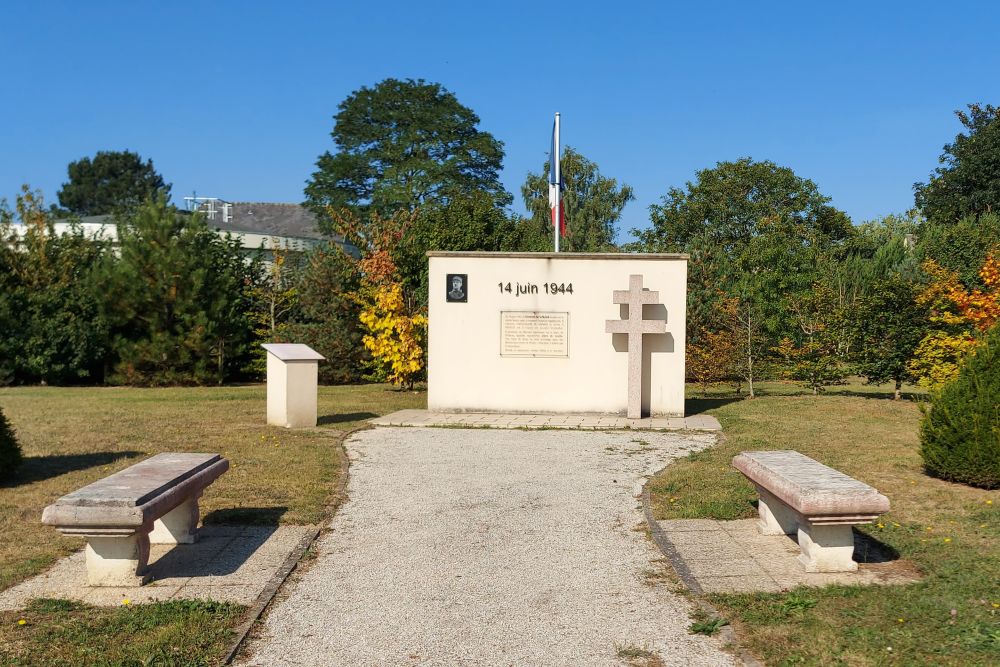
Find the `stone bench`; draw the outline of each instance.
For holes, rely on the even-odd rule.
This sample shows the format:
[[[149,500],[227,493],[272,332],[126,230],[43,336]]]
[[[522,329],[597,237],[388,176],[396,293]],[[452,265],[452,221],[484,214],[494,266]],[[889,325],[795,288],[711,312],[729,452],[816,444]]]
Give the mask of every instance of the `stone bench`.
[[[198,502],[205,488],[229,469],[229,461],[216,454],[192,453],[161,453],[62,497],[44,509],[42,523],[54,526],[64,535],[81,536],[87,538],[86,555],[88,582],[91,586],[133,586],[145,584],[149,577],[147,570],[150,544],[188,544],[196,541],[199,518]]]
[[[795,451],[741,452],[731,463],[753,483],[759,494],[759,531],[766,535],[796,535],[801,551],[798,561],[807,572],[837,572],[856,571],[859,565],[853,560],[854,542],[852,526],[871,523],[875,518],[889,510],[889,500],[872,487]]]

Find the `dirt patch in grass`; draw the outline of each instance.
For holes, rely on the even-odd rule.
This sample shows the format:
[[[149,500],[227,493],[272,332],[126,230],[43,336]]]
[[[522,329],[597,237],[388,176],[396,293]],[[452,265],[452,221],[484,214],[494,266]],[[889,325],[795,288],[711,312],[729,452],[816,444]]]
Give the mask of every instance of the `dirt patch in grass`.
[[[61,537],[55,530],[40,523],[43,508],[61,496],[156,453],[167,451],[220,452],[230,460],[232,469],[211,486],[201,499],[202,515],[209,523],[319,524],[336,500],[333,495],[345,468],[341,443],[345,434],[364,424],[363,419],[400,409],[422,407],[427,403],[423,392],[403,392],[381,385],[320,387],[318,409],[321,424],[317,429],[291,430],[265,426],[265,386],[253,385],[233,387],[144,389],[124,388],[67,388],[33,387],[0,389],[0,405],[15,428],[27,459],[14,478],[0,485],[0,534],[15,538],[0,541],[0,591],[39,572],[84,544],[81,539]]]
[[[893,400],[869,387],[849,387],[831,395],[793,396],[786,385],[752,401],[712,399],[717,402],[706,410],[720,419],[725,435],[716,447],[692,455],[667,468],[650,482],[651,499],[657,518],[748,518],[756,515],[754,488],[729,465],[733,456],[743,450],[794,449],[872,485],[891,499],[892,511],[861,531],[898,559],[884,566],[920,571],[922,581],[906,586],[830,587],[777,594],[712,595],[710,599],[737,628],[745,647],[769,664],[861,665],[888,664],[990,665],[1000,662],[1000,517],[1000,494],[937,480],[923,474],[919,452],[917,403]]]

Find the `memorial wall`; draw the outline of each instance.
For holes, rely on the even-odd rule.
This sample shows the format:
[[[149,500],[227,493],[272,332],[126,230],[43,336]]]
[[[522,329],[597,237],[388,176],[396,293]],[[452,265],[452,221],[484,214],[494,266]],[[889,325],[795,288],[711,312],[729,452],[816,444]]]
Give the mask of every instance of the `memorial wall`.
[[[647,254],[497,253],[430,252],[429,261],[428,409],[433,410],[540,413],[588,413],[683,416],[684,407],[686,292],[686,255]]]

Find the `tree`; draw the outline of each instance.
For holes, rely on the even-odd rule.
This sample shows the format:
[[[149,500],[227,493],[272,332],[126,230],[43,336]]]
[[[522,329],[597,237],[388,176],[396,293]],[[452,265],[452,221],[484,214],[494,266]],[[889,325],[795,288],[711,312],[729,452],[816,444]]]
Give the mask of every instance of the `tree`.
[[[253,279],[254,266],[246,263],[239,241],[230,237],[223,238],[208,228],[201,216],[181,215],[163,196],[138,208],[118,225],[120,259],[110,263],[104,277],[106,293],[114,295],[105,313],[113,327],[114,351],[117,357],[113,379],[118,382],[143,385],[220,383],[244,367],[252,338],[252,327],[245,314],[250,309],[243,290]]]
[[[329,362],[319,366],[319,381],[331,384],[347,384],[361,381],[365,362],[368,358],[362,342],[362,332],[359,320],[360,308],[351,297],[360,287],[360,275],[357,259],[347,254],[341,246],[332,243],[313,250],[306,258],[296,284],[297,306],[293,319],[287,329],[288,340],[307,344],[325,357]]]
[[[427,320],[425,313],[426,306],[405,290],[392,251],[406,236],[418,213],[399,211],[386,218],[373,211],[365,223],[346,208],[340,212],[330,212],[342,237],[352,240],[361,253],[361,258],[357,263],[360,279],[360,287],[350,296],[360,308],[359,320],[366,330],[361,342],[371,354],[371,359],[367,364],[370,372],[366,379],[377,381],[388,381],[397,386],[411,387],[419,378],[425,366],[425,347]]]
[[[762,221],[778,222],[797,232],[795,237],[805,244],[821,244],[847,239],[851,229],[850,220],[844,213],[830,206],[828,197],[823,196],[812,181],[797,176],[792,170],[769,161],[755,162],[749,157],[733,162],[719,162],[715,167],[697,172],[695,182],[688,182],[685,189],[671,187],[659,203],[650,207],[651,229],[633,231],[645,251],[684,252],[694,240],[703,235],[730,254],[739,252],[750,240],[764,232]]]
[[[0,411],[0,480],[3,480],[11,475],[21,463],[23,458],[19,444],[16,439],[14,430],[10,425],[1,408]]]
[[[93,158],[85,157],[70,163],[67,168],[69,181],[63,185],[57,194],[61,206],[75,214],[83,216],[110,214],[125,208],[135,207],[147,200],[154,200],[161,196],[168,199],[171,187],[154,168],[152,160],[143,161],[139,154],[127,151],[100,151]]]
[[[979,277],[986,290],[966,288],[960,281],[957,273],[944,268],[932,260],[925,261],[922,267],[931,280],[917,297],[917,303],[930,311],[929,320],[934,328],[925,335],[918,346],[910,365],[910,371],[924,386],[935,389],[955,379],[965,358],[975,349],[977,337],[1000,321],[1000,248],[996,248],[987,258],[980,270]]]
[[[650,252],[688,252],[692,257],[692,276],[694,287],[688,294],[688,309],[697,328],[689,328],[688,337],[696,341],[701,329],[719,330],[704,322],[711,319],[721,295],[737,299],[743,351],[744,379],[759,378],[760,362],[791,327],[788,298],[808,291],[820,276],[820,267],[852,233],[848,216],[834,208],[811,181],[799,177],[790,169],[744,157],[736,162],[720,162],[713,168],[699,171],[685,189],[671,188],[658,205],[651,206],[651,229],[633,231],[639,240],[627,249]],[[723,318],[731,327],[732,317]]]
[[[945,145],[939,160],[940,165],[931,175],[927,183],[914,184],[916,205],[930,221],[952,225],[965,216],[977,217],[991,211],[1000,213],[1000,110],[990,104],[968,104],[968,112],[960,110],[954,112],[968,133],[958,133],[953,142]]]
[[[918,289],[916,284],[897,275],[876,282],[870,293],[863,297],[854,319],[857,333],[857,372],[872,384],[894,382],[894,399],[899,400],[903,381],[915,381],[910,364],[926,331],[928,314],[926,308],[917,302]]]
[[[480,119],[471,109],[460,104],[455,95],[437,83],[389,78],[371,87],[363,87],[349,95],[339,106],[331,135],[337,148],[335,153],[325,152],[317,160],[317,169],[305,187],[306,204],[320,213],[347,207],[360,214],[370,207],[386,216],[399,208],[411,211],[428,204],[446,204],[457,196],[478,191],[486,192],[503,206],[512,200],[498,179],[504,155],[501,142],[477,127]],[[332,220],[325,220],[327,228],[332,228]]]
[[[962,366],[957,378],[932,394],[931,408],[925,409],[920,428],[921,454],[927,473],[947,480],[990,489],[1000,488],[1000,375],[1000,326],[994,326],[979,343],[974,352]]]
[[[40,193],[25,186],[17,197],[14,211],[0,210],[0,216],[8,221],[0,225],[6,229],[0,254],[0,363],[0,384],[10,382],[40,382],[54,384],[66,384],[100,380],[109,353],[107,320],[101,312],[108,295],[97,288],[94,276],[111,251],[108,243],[85,237],[79,226],[71,225],[69,232],[57,235]],[[16,218],[22,223],[23,235],[14,235],[8,223]]]
[[[519,219],[499,206],[491,195],[485,192],[458,195],[445,204],[432,204],[420,209],[409,226],[406,235],[391,251],[405,289],[424,307],[427,303],[427,251],[515,251],[523,249]]]
[[[1000,246],[1000,212],[990,212],[977,217],[968,216],[956,222],[941,223],[929,221],[921,227],[918,248],[920,257],[925,260],[933,260],[944,268],[957,273],[961,282],[971,287],[983,287],[979,275],[979,271],[991,249]]]
[[[597,165],[567,145],[563,151],[560,164],[564,186],[563,197],[564,216],[566,224],[566,238],[561,240],[560,249],[573,252],[608,252],[616,249],[615,240],[618,225],[624,206],[634,198],[633,188],[624,183],[619,186],[617,180],[601,175]],[[529,173],[522,187],[522,197],[535,225],[539,228],[547,230],[547,236],[550,240],[553,234],[548,191],[549,161],[546,161],[540,174]]]
[[[252,359],[247,368],[248,372],[259,377],[266,373],[266,352],[259,344],[270,343],[291,342],[287,336],[292,317],[298,304],[296,265],[288,250],[277,243],[278,239],[271,238],[272,260],[267,263],[257,280],[246,285],[245,292],[250,308],[246,314],[254,328],[255,343],[251,352]]]
[[[785,361],[781,373],[785,378],[801,382],[815,394],[827,386],[840,383],[848,374],[838,354],[838,341],[835,323],[839,315],[834,291],[822,283],[816,283],[809,292],[793,297],[790,304],[796,330],[790,335],[784,336],[778,345],[771,349]]]

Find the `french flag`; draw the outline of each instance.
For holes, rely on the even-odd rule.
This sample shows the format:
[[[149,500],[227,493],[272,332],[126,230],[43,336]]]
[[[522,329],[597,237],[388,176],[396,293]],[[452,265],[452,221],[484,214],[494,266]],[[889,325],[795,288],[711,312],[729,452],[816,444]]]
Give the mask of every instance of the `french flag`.
[[[558,219],[558,236],[565,237],[566,232],[565,223],[565,213],[561,198],[561,193],[564,186],[561,178],[559,128],[560,114],[556,113],[554,122],[551,145],[549,179],[549,200],[552,224],[556,227]],[[555,245],[558,252],[558,237]]]

